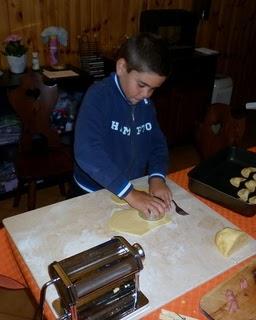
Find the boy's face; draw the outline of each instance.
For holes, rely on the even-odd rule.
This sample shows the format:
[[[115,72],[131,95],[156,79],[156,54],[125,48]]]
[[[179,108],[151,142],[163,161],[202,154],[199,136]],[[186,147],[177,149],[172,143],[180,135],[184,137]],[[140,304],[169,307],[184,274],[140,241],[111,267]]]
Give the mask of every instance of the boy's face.
[[[120,83],[123,90],[127,98],[132,104],[136,104],[140,101],[146,98],[150,97],[156,88],[160,87],[167,77],[161,76],[155,73],[144,72],[140,72],[133,70],[127,73],[127,67],[125,59],[118,59],[116,66],[116,72],[119,78]]]

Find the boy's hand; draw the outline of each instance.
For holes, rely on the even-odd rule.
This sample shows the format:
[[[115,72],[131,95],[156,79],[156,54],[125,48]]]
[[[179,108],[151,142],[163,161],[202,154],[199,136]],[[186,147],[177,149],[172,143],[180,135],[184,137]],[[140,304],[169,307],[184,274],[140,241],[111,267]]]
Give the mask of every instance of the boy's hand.
[[[164,180],[160,178],[154,177],[149,180],[149,192],[151,195],[160,199],[165,203],[165,205],[168,209],[171,207],[172,193],[168,186],[166,184]]]
[[[134,208],[143,213],[146,217],[150,217],[152,213],[157,216],[160,215],[164,214],[168,208],[167,208],[166,204],[162,200],[151,195],[143,191],[139,191],[134,189],[124,198],[127,201],[130,206]]]

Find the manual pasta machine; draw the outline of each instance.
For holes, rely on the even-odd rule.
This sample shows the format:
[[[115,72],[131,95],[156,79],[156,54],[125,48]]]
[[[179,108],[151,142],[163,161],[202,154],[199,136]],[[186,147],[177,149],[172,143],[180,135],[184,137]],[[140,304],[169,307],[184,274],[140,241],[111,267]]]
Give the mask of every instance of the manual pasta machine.
[[[60,299],[60,303],[63,310],[63,314],[59,319],[86,320],[114,320],[123,318],[143,307],[148,303],[148,300],[140,290],[139,285],[139,271],[143,269],[144,252],[141,246],[136,243],[132,245],[121,236],[115,236],[110,240],[92,248],[58,262],[54,262],[49,265],[49,273],[51,280],[48,285],[54,283]]]

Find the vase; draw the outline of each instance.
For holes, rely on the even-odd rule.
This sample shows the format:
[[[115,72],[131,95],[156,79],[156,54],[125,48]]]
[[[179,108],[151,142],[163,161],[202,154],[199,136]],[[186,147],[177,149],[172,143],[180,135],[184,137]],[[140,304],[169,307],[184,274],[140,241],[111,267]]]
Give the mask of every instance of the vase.
[[[17,74],[23,73],[26,67],[27,59],[27,58],[26,54],[23,55],[19,57],[15,56],[7,56],[7,59],[10,69],[11,72]]]

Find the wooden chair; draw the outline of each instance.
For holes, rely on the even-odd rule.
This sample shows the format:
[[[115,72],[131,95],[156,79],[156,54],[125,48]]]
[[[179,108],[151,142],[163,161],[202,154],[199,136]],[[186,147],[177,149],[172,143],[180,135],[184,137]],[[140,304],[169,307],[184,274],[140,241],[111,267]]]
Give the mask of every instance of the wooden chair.
[[[73,160],[70,148],[62,144],[59,136],[57,132],[51,125],[50,116],[58,97],[58,90],[57,85],[51,86],[45,85],[42,80],[42,76],[38,73],[34,72],[22,76],[20,86],[14,89],[9,91],[8,96],[10,103],[20,118],[22,123],[22,134],[15,163],[18,185],[16,195],[14,201],[14,206],[18,206],[23,189],[27,186],[28,193],[27,204],[28,211],[36,208],[36,197],[37,183],[41,180],[46,182],[50,181],[59,184],[60,190],[62,195],[66,195],[65,183],[71,180],[73,169]]]
[[[199,153],[202,159],[205,159],[217,152],[229,146],[241,146],[242,140],[245,132],[246,122],[245,117],[239,116],[235,116],[232,112],[232,108],[228,105],[221,103],[216,103],[209,106],[205,117],[198,127],[196,134],[196,146]]]

